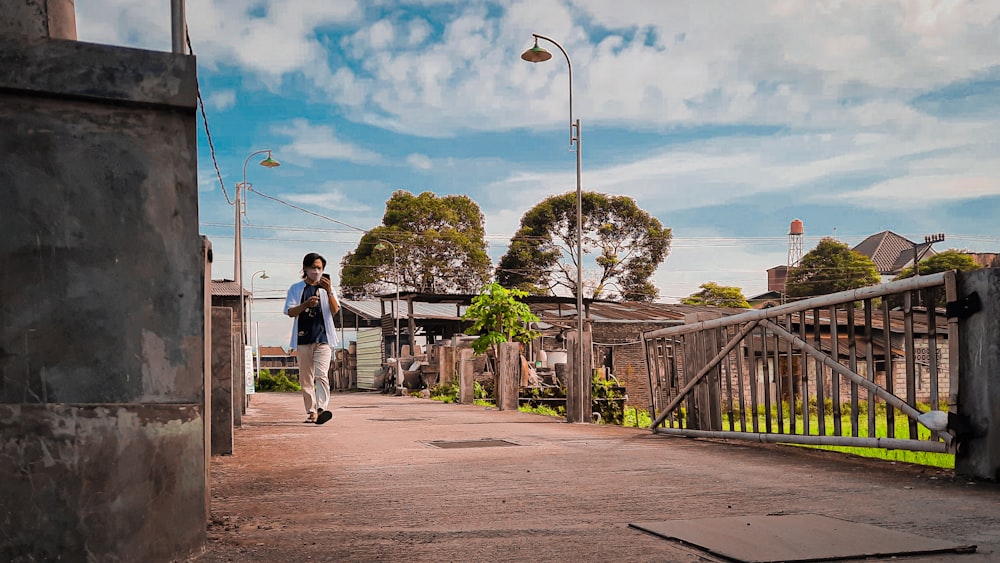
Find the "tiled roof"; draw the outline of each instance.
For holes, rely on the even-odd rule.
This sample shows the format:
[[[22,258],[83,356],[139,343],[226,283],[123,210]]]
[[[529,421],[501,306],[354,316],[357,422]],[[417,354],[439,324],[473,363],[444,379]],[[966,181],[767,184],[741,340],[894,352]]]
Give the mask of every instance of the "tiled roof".
[[[870,236],[855,246],[853,250],[871,258],[875,264],[879,273],[883,275],[890,275],[897,274],[905,267],[912,262],[913,242],[897,234],[887,230]]]
[[[216,296],[226,296],[235,297],[240,295],[239,286],[235,281],[223,279],[224,280],[212,280],[211,291],[211,295]],[[245,286],[243,289],[244,295],[251,295],[248,289]]]

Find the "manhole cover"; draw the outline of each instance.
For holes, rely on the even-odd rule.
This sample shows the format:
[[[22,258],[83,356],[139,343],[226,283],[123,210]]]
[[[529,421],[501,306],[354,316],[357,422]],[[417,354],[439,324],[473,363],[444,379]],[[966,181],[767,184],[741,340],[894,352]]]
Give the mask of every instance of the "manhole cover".
[[[478,440],[437,441],[426,442],[432,446],[445,449],[466,448],[501,447],[512,446],[516,446],[519,444],[500,439],[480,439]]]
[[[798,562],[940,553],[967,553],[976,551],[976,546],[956,543],[813,514],[728,517],[630,523],[629,526],[663,538],[697,546],[711,553],[739,562]]]

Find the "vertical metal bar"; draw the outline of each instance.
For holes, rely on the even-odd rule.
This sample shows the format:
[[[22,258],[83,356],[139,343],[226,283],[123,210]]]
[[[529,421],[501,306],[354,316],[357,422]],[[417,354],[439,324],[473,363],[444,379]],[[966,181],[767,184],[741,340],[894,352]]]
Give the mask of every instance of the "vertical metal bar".
[[[788,380],[787,384],[789,405],[790,433],[797,434],[796,397],[796,387],[794,379],[795,369],[795,359],[793,351],[793,346],[791,340],[786,340],[787,345],[786,350],[786,354],[788,366]],[[794,332],[792,326],[792,315],[787,313],[785,321],[789,332]]]
[[[761,356],[763,375],[764,410],[765,422],[765,432],[769,433],[773,432],[772,423],[773,416],[771,411],[772,401],[771,395],[772,391],[770,381],[773,376],[773,368],[769,367],[768,360],[768,334],[765,328],[761,326]]]
[[[916,380],[913,314],[913,292],[907,290],[904,294],[903,312],[904,316],[904,342],[906,373],[906,403],[913,408],[916,404]],[[917,439],[917,421],[910,419],[908,423],[909,430],[908,439]]]
[[[658,386],[655,382],[660,381],[660,367],[651,356],[649,340],[643,337],[642,342],[643,352],[646,360],[649,389],[649,410],[652,420],[656,420],[656,394],[658,391]],[[636,410],[636,424],[637,428],[639,419],[638,410]],[[655,344],[652,348],[655,350]]]
[[[740,429],[745,432],[747,428],[745,386],[743,359],[743,353],[744,347],[736,347],[736,368],[737,378],[738,400],[740,419]],[[744,341],[746,347],[750,346],[745,336]],[[752,336],[749,338],[752,340]]]
[[[783,402],[783,383],[782,373],[780,366],[780,339],[778,335],[774,333],[773,346],[773,365],[775,400],[777,427],[779,433],[786,433],[784,421]]]
[[[894,394],[894,386],[895,382],[894,371],[894,363],[892,347],[892,336],[891,318],[888,296],[882,298],[883,336],[884,334],[884,377],[885,375],[884,387],[888,393]],[[886,403],[885,411],[887,434],[888,438],[895,438],[895,409]]]
[[[737,347],[726,356],[722,362],[723,370],[721,371],[722,375],[725,379],[726,389],[726,402],[727,414],[729,425],[729,431],[735,431],[735,425],[733,407],[732,365],[731,358],[733,354],[739,354],[739,348]],[[736,332],[735,325],[731,325],[724,328],[724,341],[728,342],[732,338],[736,337]]]
[[[957,412],[959,385],[959,335],[958,324],[959,320],[957,316],[948,318],[948,342],[949,352],[948,357],[949,383],[949,412]],[[948,272],[945,277],[945,297],[947,302],[955,302],[958,298],[956,272]]]
[[[928,288],[925,293],[928,339],[927,337],[929,369],[930,404],[932,410],[939,410],[938,360],[937,345],[936,300],[937,293],[937,288]]]
[[[839,374],[831,374],[831,391],[834,431],[834,435],[839,436],[843,436],[842,424],[840,378]],[[830,338],[831,344],[830,355],[834,362],[840,362],[839,351],[839,320],[837,310],[837,306],[833,305],[829,308],[830,326]],[[852,314],[852,305],[850,302],[847,306],[848,340],[850,346],[850,341],[853,336],[851,329],[853,317]]]
[[[865,354],[866,362],[866,376],[869,381],[876,383],[875,373],[874,350],[873,339],[874,335],[873,326],[873,304],[871,299],[864,299],[864,334],[866,342]],[[868,430],[867,437],[876,437],[876,406],[877,408],[876,396],[873,390],[868,389],[867,410]]]
[[[857,373],[857,336],[854,303],[852,302],[847,308],[848,327],[849,366],[852,372]],[[850,395],[852,436],[859,437],[859,403],[858,388],[857,384],[852,381],[850,386],[851,396]]]
[[[824,372],[822,362],[818,359],[814,359],[816,368],[815,386],[816,392],[817,411],[818,415],[817,419],[818,431],[820,435],[826,435],[825,406],[825,393]],[[819,308],[812,309],[814,346],[818,349],[822,349],[821,336],[822,329]],[[837,374],[831,374],[832,377],[837,377]]]
[[[756,329],[748,334],[749,366],[748,374],[749,380],[749,386],[751,403],[750,408],[750,415],[752,423],[752,430],[754,433],[759,432],[759,425],[757,412],[758,402],[756,348],[754,344]],[[763,331],[762,326],[758,329]]]
[[[809,357],[805,350],[800,350],[800,364],[802,367],[802,399],[803,425],[803,434],[811,434],[811,426],[809,400],[810,397],[808,384],[809,380]],[[801,340],[806,341],[806,311],[798,311],[799,327],[799,336]]]

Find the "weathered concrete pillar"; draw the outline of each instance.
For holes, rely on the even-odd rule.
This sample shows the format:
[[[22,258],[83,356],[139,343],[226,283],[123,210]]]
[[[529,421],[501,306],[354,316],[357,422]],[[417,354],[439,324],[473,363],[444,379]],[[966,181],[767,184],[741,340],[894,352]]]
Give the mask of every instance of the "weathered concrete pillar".
[[[0,449],[0,560],[52,560],[71,557],[100,561],[163,561],[181,559],[202,548],[207,509],[205,441],[205,291],[204,253],[198,222],[196,115],[196,63],[193,57],[61,40],[25,40],[23,34],[0,33],[0,199],[4,207],[0,230]],[[3,8],[40,3],[6,2]]]
[[[981,309],[968,315],[959,313],[959,373],[958,414],[968,418],[970,435],[962,441],[955,460],[955,473],[962,476],[1000,481],[1000,269],[984,269],[959,274],[958,293],[959,303],[969,303],[970,296],[975,295],[981,305]]]
[[[26,40],[53,39],[77,40],[75,9],[75,0],[18,0],[5,3],[0,11],[0,36],[18,37]]]
[[[576,331],[571,331],[567,337],[567,343],[568,357],[566,367],[567,398],[566,403],[566,422],[585,423],[591,423],[593,419],[592,394],[592,332],[586,330],[583,335],[583,343],[584,357],[580,360],[578,350],[579,348]]]
[[[470,348],[461,348],[459,351],[458,369],[459,373],[459,385],[460,389],[459,396],[459,404],[474,404],[474,351]]]
[[[520,364],[519,343],[506,342],[499,344],[496,380],[495,388],[497,397],[497,406],[499,410],[517,410],[520,386]]]
[[[211,424],[211,455],[227,455],[233,453],[234,428],[234,408],[238,395],[233,388],[236,381],[234,376],[232,348],[234,344],[232,319],[233,311],[230,307],[211,307],[212,316],[211,329],[212,333],[211,354],[212,361],[211,410],[209,419]]]
[[[439,385],[449,385],[455,379],[456,357],[456,348],[449,344],[440,347],[440,352],[438,364],[439,368]]]

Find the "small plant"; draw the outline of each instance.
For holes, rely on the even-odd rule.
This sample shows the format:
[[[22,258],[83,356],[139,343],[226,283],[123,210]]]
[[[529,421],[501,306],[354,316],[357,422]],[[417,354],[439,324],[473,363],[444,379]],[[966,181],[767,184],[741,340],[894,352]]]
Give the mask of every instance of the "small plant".
[[[260,370],[260,372],[256,387],[256,391],[267,392],[292,392],[301,391],[301,387],[297,381],[288,377],[285,370],[281,370],[276,374],[272,374],[269,369],[265,368]]]
[[[466,334],[479,336],[472,344],[472,348],[478,354],[484,353],[491,347],[494,352],[494,357],[498,357],[497,345],[507,342],[518,342],[527,343],[538,336],[538,332],[527,328],[528,323],[539,321],[538,317],[531,312],[529,306],[517,299],[528,295],[524,291],[513,289],[509,290],[494,282],[485,286],[479,295],[472,299],[472,303],[463,316],[463,320],[473,320],[473,326],[466,330]]]

